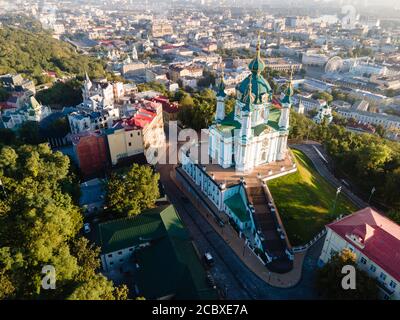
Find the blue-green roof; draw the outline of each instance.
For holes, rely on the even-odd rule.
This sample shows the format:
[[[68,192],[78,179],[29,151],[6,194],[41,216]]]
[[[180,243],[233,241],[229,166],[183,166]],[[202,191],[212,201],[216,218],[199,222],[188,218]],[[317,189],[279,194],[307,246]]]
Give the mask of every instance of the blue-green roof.
[[[258,104],[262,103],[262,99],[265,94],[269,95],[273,91],[272,90],[268,82],[261,75],[257,75],[251,74],[246,78],[238,85],[236,89],[242,94],[242,97],[245,97],[247,91],[251,80],[251,89],[254,99],[253,103]],[[241,101],[244,102],[246,101]]]
[[[291,104],[292,102],[292,97],[294,93],[294,91],[292,83],[290,82],[287,87],[285,91],[285,95],[283,99],[281,101],[282,103]]]
[[[234,120],[234,113],[233,111],[227,115],[220,123],[216,124],[216,129],[221,132],[221,134],[225,136],[229,136],[229,137],[233,135],[233,131],[236,129],[240,129],[241,125],[238,121]]]
[[[281,111],[280,110],[275,108],[271,108],[269,115],[268,121],[268,125],[274,129],[278,131],[279,131],[279,121],[281,113]]]
[[[224,83],[223,78],[222,78],[218,87],[217,96],[218,97],[226,97],[225,88],[225,87]]]
[[[240,194],[236,193],[231,197],[225,200],[224,202],[227,207],[235,214],[240,221],[244,223],[249,221],[250,219],[246,206]]]

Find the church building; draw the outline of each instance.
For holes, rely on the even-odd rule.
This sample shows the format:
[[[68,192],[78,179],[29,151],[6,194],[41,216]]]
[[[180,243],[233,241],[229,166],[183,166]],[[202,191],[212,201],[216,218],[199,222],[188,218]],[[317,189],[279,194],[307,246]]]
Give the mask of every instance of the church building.
[[[258,44],[256,58],[250,62],[249,67],[251,74],[236,87],[236,102],[233,113],[225,115],[225,99],[224,84],[221,79],[217,96],[217,104],[215,122],[209,129],[209,154],[211,158],[224,168],[235,166],[236,170],[245,172],[250,171],[260,165],[284,159],[287,149],[287,143],[289,124],[289,115],[293,90],[291,81],[282,102],[282,109],[275,108],[272,104],[272,89],[262,75],[265,65],[260,56],[260,49]]]
[[[258,43],[255,57],[249,64],[250,74],[236,88],[236,101],[233,112],[225,113],[225,94],[223,76],[217,88],[217,103],[214,123],[209,128],[208,147],[203,150],[208,153],[208,157],[200,157],[208,159],[211,163],[200,163],[192,157],[191,150],[181,150],[182,163],[176,169],[177,181],[196,198],[201,200],[203,204],[222,224],[229,222],[238,232],[250,249],[255,252],[270,270],[281,273],[290,271],[293,266],[294,255],[277,210],[269,193],[266,181],[295,172],[297,168],[293,156],[287,146],[289,131],[289,115],[294,91],[291,79],[278,105],[272,101],[273,91],[267,81],[262,75],[265,65],[260,55],[260,44]]]

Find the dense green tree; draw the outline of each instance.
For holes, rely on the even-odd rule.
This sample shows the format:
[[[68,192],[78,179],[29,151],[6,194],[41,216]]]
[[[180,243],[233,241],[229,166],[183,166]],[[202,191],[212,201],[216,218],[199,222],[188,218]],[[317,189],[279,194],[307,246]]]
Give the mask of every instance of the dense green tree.
[[[333,100],[333,96],[330,94],[326,92],[320,91],[316,93],[311,96],[315,99],[321,99],[325,100],[329,105]]]
[[[38,83],[47,83],[50,79],[43,73],[46,71],[55,71],[59,77],[65,74],[71,74],[83,76],[87,70],[89,76],[97,78],[106,76],[105,67],[105,63],[90,56],[78,54],[73,46],[65,42],[55,39],[48,33],[42,30],[33,30],[8,27],[4,24],[0,31],[0,74],[9,73],[22,73],[27,77],[33,79]]]
[[[108,208],[109,208],[114,212],[120,214],[124,214],[129,216],[138,214],[145,209],[153,207],[160,195],[158,186],[159,174],[154,172],[150,166],[133,164],[132,168],[126,172],[113,174],[108,184],[107,197]]]
[[[20,140],[22,143],[36,145],[45,141],[43,137],[40,132],[39,123],[35,121],[27,121],[22,124],[18,131],[18,135]]]
[[[391,210],[390,212],[389,210],[388,217],[395,222],[400,225],[400,211],[396,210]]]
[[[225,113],[228,114],[234,111],[234,107],[236,103],[236,100],[234,96],[230,96],[226,98],[225,103]]]
[[[193,96],[187,95],[183,95],[180,101],[180,109],[178,115],[178,119],[187,127],[192,128],[196,130],[200,130],[208,127],[212,123],[215,111],[216,101],[216,96],[214,91],[210,89],[205,89],[198,93],[193,94]]]
[[[53,121],[50,123],[44,128],[40,128],[40,133],[45,137],[64,137],[70,132],[70,128],[68,120],[66,116],[65,116],[58,118]]]
[[[10,129],[2,128],[0,128],[0,145],[13,145],[16,141],[16,135],[14,131]]]
[[[112,281],[107,280],[107,278],[100,274],[90,278],[90,280],[77,287],[74,291],[68,298],[70,300],[126,300],[128,291],[126,286],[124,285],[118,288],[114,288]]]
[[[0,194],[0,299],[17,298],[22,299],[65,298],[78,288],[84,286],[91,288],[91,282],[99,276],[96,272],[100,263],[98,258],[99,250],[90,246],[86,239],[77,236],[82,227],[82,216],[79,208],[74,203],[70,195],[64,191],[72,182],[70,177],[69,158],[58,152],[53,152],[46,143],[37,146],[23,145],[15,147],[5,146],[0,149],[0,178],[5,191]],[[42,276],[42,268],[45,264],[54,266],[56,273],[56,290],[43,290],[41,284]],[[118,296],[124,296],[122,291]],[[87,292],[88,296],[93,293]]]
[[[82,94],[81,90],[82,84],[79,80],[72,80],[65,83],[61,82],[55,83],[51,88],[44,90],[38,92],[36,96],[37,100],[43,104],[43,105],[50,106],[54,109],[61,109],[64,107],[68,107],[77,105],[82,102]]]
[[[316,282],[317,290],[323,298],[333,300],[377,300],[379,290],[376,282],[373,278],[369,277],[367,273],[357,268],[356,263],[356,255],[348,249],[344,249],[342,252],[334,254],[328,262],[322,268],[317,271],[317,278]],[[347,265],[355,267],[356,271],[356,289],[352,289],[344,290],[342,286],[342,280],[345,274],[342,274],[342,268]]]
[[[79,268],[78,272],[75,278],[76,280],[81,282],[88,281],[95,276],[96,272],[100,266],[100,261],[99,256],[100,252],[100,248],[96,247],[92,244],[85,238],[81,237],[76,237],[78,238],[73,239],[71,247],[71,253],[76,257]]]

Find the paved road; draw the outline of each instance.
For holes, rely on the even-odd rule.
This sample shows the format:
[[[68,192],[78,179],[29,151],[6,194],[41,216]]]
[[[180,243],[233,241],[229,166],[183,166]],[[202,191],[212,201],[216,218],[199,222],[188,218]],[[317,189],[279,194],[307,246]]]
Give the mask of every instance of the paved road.
[[[195,243],[201,254],[207,251],[211,252],[215,260],[215,265],[211,271],[218,287],[225,291],[228,299],[315,299],[316,295],[314,291],[313,286],[316,264],[317,260],[322,248],[323,241],[322,239],[314,246],[309,251],[304,261],[302,279],[296,286],[288,289],[276,288],[267,284],[246,267],[239,258],[229,246],[190,202],[182,200],[182,195],[177,187],[170,177],[170,172],[174,168],[169,165],[163,165],[158,167],[167,195],[176,208],[183,221],[187,227]]]
[[[327,181],[331,183],[332,186],[336,188],[342,186],[342,191],[356,206],[360,208],[364,208],[368,206],[368,204],[348,189],[347,187],[343,186],[341,182],[334,176],[327,166],[320,157],[316,151],[313,146],[315,146],[322,154],[323,150],[321,148],[320,144],[316,143],[312,143],[308,144],[296,144],[289,146],[292,148],[297,149],[303,152],[312,162],[314,166],[321,176],[323,176]]]

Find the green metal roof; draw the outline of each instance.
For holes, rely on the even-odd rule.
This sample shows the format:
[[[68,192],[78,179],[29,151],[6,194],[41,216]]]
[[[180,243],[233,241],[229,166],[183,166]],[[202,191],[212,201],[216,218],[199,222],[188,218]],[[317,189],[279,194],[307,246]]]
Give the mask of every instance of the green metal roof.
[[[225,89],[225,85],[223,79],[223,77],[221,77],[221,80],[219,86],[218,85],[217,97],[226,97]]]
[[[292,83],[290,82],[287,87],[285,91],[285,95],[281,101],[283,103],[291,104],[292,102],[292,97],[294,93],[294,91]]]
[[[132,246],[133,244],[143,242],[139,238],[151,240],[151,245],[135,251],[135,257],[139,266],[134,280],[138,285],[140,293],[148,299],[154,299],[169,295],[173,295],[175,299],[218,299],[216,291],[210,288],[206,281],[206,273],[191,241],[190,236],[172,205],[167,205],[144,211],[137,216],[99,224],[99,236],[103,252],[109,252]]]
[[[250,220],[249,214],[248,214],[246,206],[242,198],[238,192],[237,194],[235,194],[231,197],[225,200],[224,202],[230,209],[238,218],[241,222],[246,222]]]
[[[233,134],[233,130],[238,129],[240,129],[241,125],[238,121],[234,120],[234,113],[233,111],[227,115],[221,122],[216,125],[216,129],[221,132],[222,135],[227,136],[232,136]]]
[[[270,126],[266,124],[260,124],[253,128],[254,130],[254,136],[258,136],[262,134],[265,130],[270,130]]]
[[[268,125],[272,128],[277,131],[279,131],[279,121],[281,113],[281,111],[280,110],[275,108],[271,108],[269,115],[268,121]]]
[[[98,243],[101,248],[103,253],[107,253],[116,251],[136,245],[143,242],[140,237],[145,239],[150,238],[159,238],[166,232],[160,217],[160,208],[155,208],[144,212],[136,216],[116,220],[112,220],[98,225]]]
[[[259,74],[251,74],[242,81],[236,88],[242,95],[242,97],[245,97],[251,80],[251,90],[254,98],[253,103],[258,104],[262,103],[262,99],[265,94],[269,95],[272,91],[272,90],[268,82]],[[246,101],[241,101],[244,102]]]

